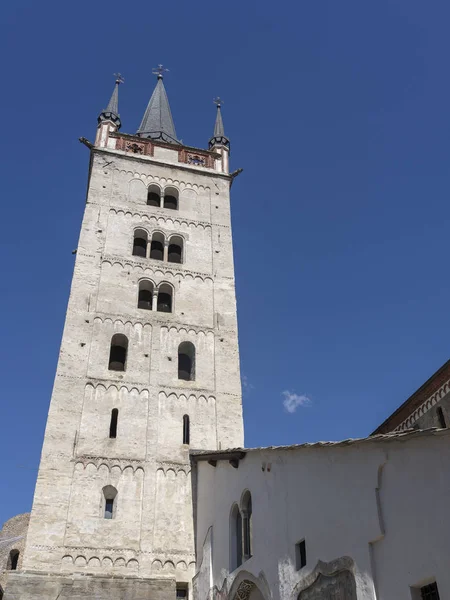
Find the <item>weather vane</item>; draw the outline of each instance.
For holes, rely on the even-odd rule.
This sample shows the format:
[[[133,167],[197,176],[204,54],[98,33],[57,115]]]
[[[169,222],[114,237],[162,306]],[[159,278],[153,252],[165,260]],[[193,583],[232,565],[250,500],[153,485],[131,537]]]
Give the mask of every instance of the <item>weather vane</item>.
[[[114,75],[116,78],[116,82],[117,84],[121,84],[125,81],[121,74],[122,73],[114,73]]]
[[[157,67],[152,70],[152,72],[153,74],[158,76],[158,78],[163,78],[163,73],[168,71],[170,70],[166,68],[161,64],[160,63]]]
[[[213,101],[217,106],[218,108],[225,102],[219,97],[217,97],[213,99]]]

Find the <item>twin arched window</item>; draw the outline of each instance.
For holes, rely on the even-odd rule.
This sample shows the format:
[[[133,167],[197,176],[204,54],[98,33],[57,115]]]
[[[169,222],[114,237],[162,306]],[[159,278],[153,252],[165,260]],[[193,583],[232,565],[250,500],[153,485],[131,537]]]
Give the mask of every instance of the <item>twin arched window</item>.
[[[180,236],[174,235],[167,237],[161,232],[153,232],[150,236],[146,230],[137,228],[134,232],[133,247],[132,255],[140,257],[180,264],[183,262],[183,240]]]
[[[230,571],[233,571],[252,556],[252,501],[250,492],[248,490],[243,494],[240,508],[236,502],[231,509],[230,518]]]
[[[179,195],[178,191],[174,188],[170,187],[166,187],[163,191],[156,185],[153,184],[149,186],[147,196],[147,205],[157,207],[169,209],[173,210],[177,210],[179,202]]]
[[[173,308],[173,289],[168,283],[160,283],[157,287],[150,280],[142,280],[139,282],[138,303],[138,308],[148,310],[154,310],[160,312],[166,312],[171,313]]]

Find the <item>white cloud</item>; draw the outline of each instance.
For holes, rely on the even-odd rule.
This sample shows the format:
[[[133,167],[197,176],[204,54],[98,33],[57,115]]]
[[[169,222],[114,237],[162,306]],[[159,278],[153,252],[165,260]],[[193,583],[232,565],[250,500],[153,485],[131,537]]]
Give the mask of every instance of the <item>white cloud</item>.
[[[242,383],[243,391],[249,393],[253,388],[254,390],[254,385],[250,383],[247,376],[243,374],[241,379]]]
[[[300,395],[290,391],[286,390],[281,393],[284,398],[283,403],[285,410],[289,413],[295,413],[298,407],[303,407],[311,405],[312,401],[308,396],[302,394]]]

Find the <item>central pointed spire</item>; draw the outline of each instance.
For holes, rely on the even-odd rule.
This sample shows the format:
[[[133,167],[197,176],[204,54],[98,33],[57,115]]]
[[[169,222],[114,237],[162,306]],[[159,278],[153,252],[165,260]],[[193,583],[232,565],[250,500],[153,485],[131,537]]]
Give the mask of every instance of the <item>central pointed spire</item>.
[[[179,144],[177,138],[166,91],[163,82],[163,73],[168,70],[161,65],[157,65],[159,66],[153,70],[153,74],[157,75],[157,83],[152,95],[137,133],[138,136],[159,140],[175,144]]]

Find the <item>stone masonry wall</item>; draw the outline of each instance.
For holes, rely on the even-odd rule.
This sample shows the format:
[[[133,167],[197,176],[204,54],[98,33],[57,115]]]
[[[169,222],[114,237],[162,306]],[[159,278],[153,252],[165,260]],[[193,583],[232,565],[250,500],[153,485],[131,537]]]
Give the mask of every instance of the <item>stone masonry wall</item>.
[[[17,567],[18,569],[22,568],[23,554],[29,522],[30,513],[24,513],[15,516],[4,523],[0,533],[0,589],[4,590],[7,580],[11,565],[11,561],[10,557],[12,551],[19,551],[19,557]]]
[[[189,448],[221,448],[243,446],[243,432],[229,192],[230,183],[227,176],[207,169],[166,164],[162,159],[132,156],[118,151],[96,149],[93,155],[87,202],[78,247],[71,292],[48,420],[24,559],[25,570],[73,575],[80,573],[101,576],[133,576],[191,582],[195,564]],[[131,255],[135,228],[168,236],[175,234],[183,238],[183,264],[175,264]],[[137,308],[139,282],[145,278],[156,287],[165,283],[173,289],[172,314]],[[177,365],[178,345],[190,340],[196,347],[195,381],[178,380]],[[110,342],[113,334],[124,333],[130,341],[125,372],[108,370]],[[149,184],[174,190],[180,195],[178,211],[146,205],[146,195]],[[105,520],[103,489],[106,485],[117,489],[114,518]],[[119,409],[117,438],[109,438],[111,409]],[[183,444],[183,417],[186,413],[190,418],[190,446]]]

